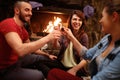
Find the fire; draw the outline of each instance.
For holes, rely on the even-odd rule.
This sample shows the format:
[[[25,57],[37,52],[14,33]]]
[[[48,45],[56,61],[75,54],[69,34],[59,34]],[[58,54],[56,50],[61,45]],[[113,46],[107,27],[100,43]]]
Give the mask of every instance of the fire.
[[[53,31],[55,26],[59,26],[61,29],[62,25],[62,19],[58,17],[54,17],[54,21],[53,22],[51,21],[50,20],[47,26],[47,28],[42,32],[45,32],[49,33]]]
[[[62,22],[61,18],[57,17],[54,17],[55,21],[54,22],[54,26],[58,26],[61,25],[61,20]]]

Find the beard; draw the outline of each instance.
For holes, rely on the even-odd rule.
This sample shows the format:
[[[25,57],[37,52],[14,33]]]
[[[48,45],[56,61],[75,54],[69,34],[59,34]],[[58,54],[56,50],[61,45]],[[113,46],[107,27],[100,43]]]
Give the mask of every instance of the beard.
[[[20,12],[19,19],[24,23],[29,23],[30,21],[31,20],[26,20],[24,15]],[[28,16],[29,16],[29,15],[28,14]]]

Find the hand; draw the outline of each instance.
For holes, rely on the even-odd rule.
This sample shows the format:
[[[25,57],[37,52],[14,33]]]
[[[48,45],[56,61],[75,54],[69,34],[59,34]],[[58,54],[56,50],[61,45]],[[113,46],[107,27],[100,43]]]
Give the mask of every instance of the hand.
[[[76,76],[77,71],[73,68],[72,68],[67,71],[67,72],[75,76]]]
[[[70,39],[75,36],[73,35],[72,31],[68,28],[63,28],[63,29],[62,33],[66,36],[68,36],[66,37]]]
[[[60,27],[59,26],[55,26],[54,29],[55,30],[60,30]]]
[[[48,39],[52,40],[55,39],[59,39],[61,35],[61,32],[58,30],[53,30],[52,32],[47,35]]]
[[[57,59],[57,56],[53,55],[50,54],[49,57],[52,61],[53,60]]]

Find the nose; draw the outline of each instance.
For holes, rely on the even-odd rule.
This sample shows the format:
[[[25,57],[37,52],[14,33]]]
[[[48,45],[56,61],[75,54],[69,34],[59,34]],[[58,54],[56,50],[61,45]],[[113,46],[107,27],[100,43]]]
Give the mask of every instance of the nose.
[[[29,14],[30,15],[32,16],[32,11],[30,11]]]
[[[80,20],[76,20],[76,23],[80,23]]]

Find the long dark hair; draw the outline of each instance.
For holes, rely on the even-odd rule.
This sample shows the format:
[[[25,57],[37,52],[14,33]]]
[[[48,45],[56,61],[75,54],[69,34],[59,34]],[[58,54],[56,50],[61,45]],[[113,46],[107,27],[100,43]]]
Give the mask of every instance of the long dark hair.
[[[78,10],[74,10],[71,15],[70,15],[68,24],[68,28],[70,28],[75,37],[76,37],[79,41],[81,36],[84,32],[85,34],[86,28],[86,22],[85,17],[82,11]],[[82,24],[78,32],[76,33],[73,32],[74,30],[71,24],[71,21],[72,17],[75,13],[79,18],[80,16],[81,21],[82,19]]]
[[[106,7],[106,12],[110,15],[114,12],[118,12],[116,13],[120,14],[120,0],[110,0],[107,4],[106,2],[105,9]]]

